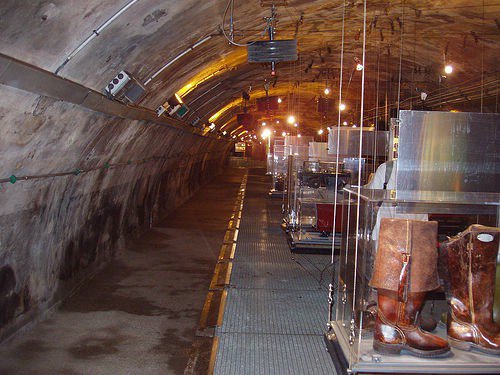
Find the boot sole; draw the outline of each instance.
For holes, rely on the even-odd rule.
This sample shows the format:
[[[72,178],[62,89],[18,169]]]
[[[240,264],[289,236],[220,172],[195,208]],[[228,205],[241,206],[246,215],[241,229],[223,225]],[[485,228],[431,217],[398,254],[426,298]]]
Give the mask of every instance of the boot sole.
[[[448,336],[448,341],[452,347],[461,350],[466,351],[470,351],[473,349],[486,354],[495,355],[497,356],[500,355],[500,350],[485,348],[475,343],[471,342],[458,340],[452,337]]]
[[[374,350],[382,354],[393,355],[398,355],[404,352],[418,357],[425,358],[430,358],[445,357],[451,354],[450,348],[446,348],[434,350],[429,351],[416,349],[411,347],[407,345],[397,344],[385,344],[374,340],[373,345]]]

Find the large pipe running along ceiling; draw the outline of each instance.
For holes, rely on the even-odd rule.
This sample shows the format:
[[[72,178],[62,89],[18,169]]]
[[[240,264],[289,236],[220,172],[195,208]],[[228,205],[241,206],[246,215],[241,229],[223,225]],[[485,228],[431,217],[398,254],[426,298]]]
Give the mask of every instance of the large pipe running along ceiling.
[[[154,109],[178,92],[191,109],[186,121],[215,122],[217,128],[225,127],[228,132],[237,128],[236,114],[243,110],[242,92],[250,94],[248,109],[256,119],[280,121],[279,132],[286,129],[286,115],[293,112],[299,122],[302,134],[315,134],[320,127],[337,123],[337,105],[325,115],[318,113],[316,103],[328,85],[330,92],[329,97],[338,100],[342,17],[345,10],[343,97],[347,107],[341,119],[352,123],[359,119],[361,75],[355,67],[362,55],[363,1],[300,0],[278,1],[277,18],[276,39],[298,39],[298,61],[277,64],[276,76],[272,76],[270,64],[247,64],[246,48],[231,45],[221,32],[224,10],[233,5],[233,33],[235,40],[242,44],[259,39],[266,39],[263,17],[269,17],[271,1],[192,0],[170,1],[147,0],[66,2],[29,1],[21,2],[9,0],[0,5],[1,17],[10,21],[1,25],[2,53],[23,60],[99,91],[123,68],[132,73],[148,88],[148,94],[139,105]],[[366,124],[374,123],[399,102],[402,108],[498,112],[498,60],[500,44],[500,2],[493,0],[471,2],[466,0],[403,0],[399,2],[367,1],[367,33],[365,101]],[[266,95],[266,82],[268,94],[283,97],[278,113],[255,113],[255,99]],[[454,73],[446,74],[442,71],[446,63],[453,63]],[[227,16],[224,31],[231,32]],[[422,101],[422,92],[428,96]]]

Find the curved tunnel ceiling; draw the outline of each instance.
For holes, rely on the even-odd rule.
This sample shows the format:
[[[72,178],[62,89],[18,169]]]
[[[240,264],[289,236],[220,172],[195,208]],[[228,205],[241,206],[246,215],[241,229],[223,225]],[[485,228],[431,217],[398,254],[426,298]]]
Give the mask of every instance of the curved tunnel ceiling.
[[[278,64],[276,77],[271,76],[269,65],[247,63],[246,48],[230,45],[221,32],[221,22],[228,0],[189,0],[177,1],[143,0],[90,0],[83,2],[56,0],[51,1],[33,0],[27,1],[5,0],[0,7],[0,18],[10,20],[0,24],[2,53],[32,64],[101,92],[110,80],[121,70],[127,70],[148,87],[148,94],[139,105],[154,109],[175,93],[179,93],[192,110],[188,122],[199,116],[205,124],[212,118],[218,129],[234,130],[237,126],[235,114],[242,111],[242,91],[250,93],[250,112],[255,99],[266,95],[264,83],[269,82],[269,94],[283,97],[282,109],[277,114],[255,113],[256,118],[278,120],[293,112],[298,119],[303,132],[312,134],[322,126],[337,123],[337,107],[325,117],[317,112],[316,102],[327,85],[332,89],[330,96],[338,99],[341,62],[342,20],[345,11],[343,71],[343,97],[349,109],[343,115],[346,120],[356,122],[359,118],[361,95],[361,72],[354,70],[357,59],[363,59],[363,1],[342,1],[320,0],[312,1],[290,0],[278,8],[277,39],[298,39],[299,61]],[[379,114],[398,102],[398,91],[401,108],[426,108],[498,111],[498,55],[500,43],[500,2],[493,0],[474,2],[463,0],[444,1],[426,0],[408,0],[403,2],[368,1],[366,16],[365,107],[367,123],[375,122],[374,109],[380,104]],[[262,34],[265,24],[262,18],[270,15],[270,6],[261,6],[260,0],[242,1],[234,0],[234,20],[236,40],[244,44]],[[445,62],[453,63],[455,72],[443,78],[442,68]],[[90,41],[73,56],[73,52],[90,36]],[[426,103],[419,99],[422,91],[429,93]]]

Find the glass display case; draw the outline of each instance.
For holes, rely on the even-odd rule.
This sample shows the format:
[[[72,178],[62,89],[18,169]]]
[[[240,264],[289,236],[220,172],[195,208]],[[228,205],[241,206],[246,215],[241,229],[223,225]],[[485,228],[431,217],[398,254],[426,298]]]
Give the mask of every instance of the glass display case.
[[[360,189],[348,187],[343,189],[342,230],[341,250],[337,258],[331,285],[330,284],[328,331],[325,337],[328,349],[340,373],[500,373],[500,356],[486,350],[460,350],[470,348],[470,344],[447,339],[447,319],[449,336],[450,313],[446,297],[453,298],[448,281],[447,268],[450,260],[442,261],[443,247],[439,250],[438,241],[447,241],[446,237],[439,236],[442,218],[459,217],[461,224],[454,229],[456,235],[472,224],[482,224],[491,229],[494,235],[482,234],[485,242],[496,240],[492,253],[495,258],[498,252],[498,235],[500,200],[500,193],[449,192],[445,191],[399,191]],[[420,295],[416,291],[421,291],[412,283],[424,274],[426,280],[435,280],[436,284],[427,290],[423,309],[411,312],[414,319],[406,321],[407,326],[413,324],[414,332],[420,332],[425,313],[438,324],[432,331],[434,342],[441,344],[440,349],[433,352],[413,348],[409,338],[400,345],[386,344],[384,340],[385,329],[392,326],[388,323],[386,289],[378,286],[380,276],[383,283],[395,282],[398,286],[392,295],[401,315],[406,314],[410,299]],[[396,246],[402,254],[401,264],[392,271],[387,251]],[[406,240],[405,245],[398,242],[400,237]],[[450,350],[446,348],[449,340],[453,344]],[[469,285],[466,279],[462,285]],[[465,271],[458,274],[467,276]]]
[[[294,178],[290,183],[294,187],[290,190],[289,199],[288,232],[290,237],[289,243],[292,250],[317,250],[321,252],[332,252],[332,237],[338,247],[340,239],[340,220],[338,220],[341,209],[337,209],[337,215],[334,221],[335,203],[339,207],[342,203],[342,189],[350,183],[351,171],[345,170],[342,163],[328,162],[317,160],[310,160],[296,159],[292,166],[296,169],[289,174]],[[337,198],[334,197],[337,190]]]
[[[275,143],[272,156],[272,185],[270,191],[270,196],[283,197],[285,190],[285,184],[287,172],[287,157],[286,148],[284,144],[280,143]]]

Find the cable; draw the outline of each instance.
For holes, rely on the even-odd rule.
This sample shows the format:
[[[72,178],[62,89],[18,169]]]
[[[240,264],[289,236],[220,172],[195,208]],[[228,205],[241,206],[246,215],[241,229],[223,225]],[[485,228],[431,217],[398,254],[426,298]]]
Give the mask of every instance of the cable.
[[[402,16],[400,30],[400,47],[399,68],[398,90],[397,101],[397,117],[399,118],[400,103],[401,95],[401,91],[402,69],[402,64],[403,48],[404,26],[404,18],[405,14],[404,10],[405,4],[405,0],[403,0],[402,3]]]
[[[233,20],[234,0],[229,0],[224,12],[221,27],[222,32],[224,37],[228,40],[230,44],[241,47],[247,47],[252,45],[256,43],[257,41],[252,42],[243,44],[234,42],[234,31]],[[225,25],[228,11],[231,7],[230,28],[230,36],[227,35],[225,29]],[[262,38],[268,30],[272,21],[272,18],[267,19],[265,30],[264,28],[263,32],[256,38]]]

